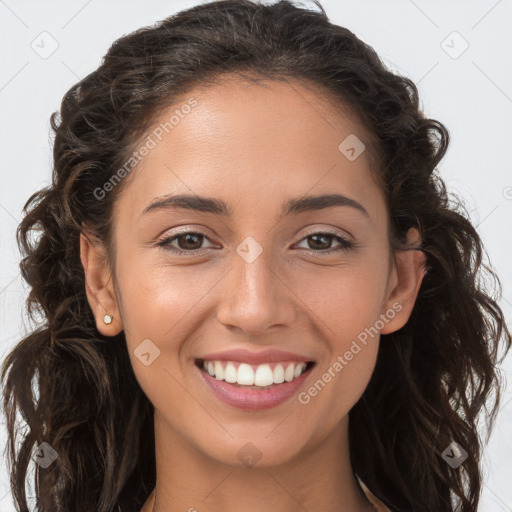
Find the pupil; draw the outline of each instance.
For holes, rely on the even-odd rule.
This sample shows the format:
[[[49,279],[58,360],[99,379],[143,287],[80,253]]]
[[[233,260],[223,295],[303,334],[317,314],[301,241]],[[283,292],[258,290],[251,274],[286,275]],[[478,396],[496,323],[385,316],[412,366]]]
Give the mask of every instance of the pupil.
[[[195,238],[197,242],[202,235],[193,234],[188,233],[179,238],[181,239],[185,238],[186,242],[185,243],[186,246],[190,241],[192,238],[192,245],[193,243],[193,239]],[[183,244],[179,244],[181,248],[194,249],[198,247],[188,247],[190,246],[185,247],[181,247],[182,245]],[[199,243],[198,245],[200,246],[201,244]]]
[[[330,238],[330,235],[321,235],[315,234],[317,235],[311,235],[310,238],[313,239],[314,243],[313,245],[316,244],[318,239],[323,239],[325,240]],[[324,243],[324,247],[319,247],[322,248],[328,248],[329,244],[328,242],[326,246]],[[318,247],[312,247],[315,248],[320,248]]]

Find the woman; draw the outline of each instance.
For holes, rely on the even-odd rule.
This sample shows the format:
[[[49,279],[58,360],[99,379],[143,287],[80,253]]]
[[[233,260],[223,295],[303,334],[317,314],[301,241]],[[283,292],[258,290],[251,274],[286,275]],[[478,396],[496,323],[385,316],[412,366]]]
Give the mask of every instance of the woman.
[[[27,510],[24,482],[32,458],[36,463],[38,511],[325,511],[476,511],[482,482],[477,416],[493,395],[489,419],[493,420],[499,400],[498,348],[510,349],[511,336],[495,298],[480,284],[483,271],[481,239],[461,208],[449,201],[436,167],[448,148],[448,132],[442,124],[422,115],[414,83],[387,70],[373,50],[347,29],[331,24],[318,2],[321,13],[300,8],[287,1],[265,6],[246,0],[227,0],[200,5],[116,40],[99,68],[69,90],[52,122],[55,135],[53,183],[30,198],[17,236],[24,255],[21,273],[30,286],[29,311],[43,313],[47,322],[20,342],[3,363],[4,407],[8,417],[13,495],[21,511]],[[15,413],[21,412],[29,427],[19,447],[15,443]],[[37,397],[30,395],[33,377],[38,381]]]

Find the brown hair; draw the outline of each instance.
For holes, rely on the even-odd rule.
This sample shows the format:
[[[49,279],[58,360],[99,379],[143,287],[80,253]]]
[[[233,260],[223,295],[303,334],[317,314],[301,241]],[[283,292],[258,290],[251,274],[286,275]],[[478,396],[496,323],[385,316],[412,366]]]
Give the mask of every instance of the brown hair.
[[[380,180],[388,198],[392,249],[403,248],[407,229],[418,227],[429,268],[408,323],[397,332],[382,336],[376,368],[366,391],[350,412],[350,450],[353,469],[374,494],[394,511],[446,511],[476,512],[482,483],[480,465],[481,445],[475,420],[483,409],[491,429],[499,403],[499,347],[508,350],[512,339],[497,301],[501,283],[491,269],[482,262],[483,246],[460,200],[449,196],[436,168],[448,148],[449,134],[440,122],[425,117],[419,107],[417,88],[411,80],[388,71],[373,49],[347,29],[330,23],[318,0],[315,4],[321,12],[297,7],[290,0],[264,6],[248,0],[225,0],[199,5],[116,40],[97,69],[75,85],[64,96],[59,114],[50,116],[55,135],[52,185],[33,194],[25,204],[25,215],[17,230],[17,239],[24,256],[20,264],[23,277],[31,288],[26,304],[32,319],[38,312],[44,319],[36,329],[21,340],[5,360],[2,373],[13,496],[20,511],[28,511],[25,484],[33,446],[47,441],[59,456],[47,469],[36,467],[35,478],[38,511],[108,512],[143,504],[155,484],[153,407],[137,383],[129,360],[124,333],[110,339],[99,334],[85,292],[84,272],[79,258],[79,236],[85,224],[115,253],[111,243],[113,202],[123,189],[123,181],[100,200],[95,193],[122,167],[160,108],[174,104],[195,86],[209,84],[227,73],[278,80],[285,79],[315,83],[321,94],[328,94],[352,110],[376,142],[368,149],[376,158]],[[439,454],[454,440],[470,455],[457,470],[448,465]],[[18,412],[28,427],[20,434],[15,426]],[[34,397],[33,379],[38,383]]]

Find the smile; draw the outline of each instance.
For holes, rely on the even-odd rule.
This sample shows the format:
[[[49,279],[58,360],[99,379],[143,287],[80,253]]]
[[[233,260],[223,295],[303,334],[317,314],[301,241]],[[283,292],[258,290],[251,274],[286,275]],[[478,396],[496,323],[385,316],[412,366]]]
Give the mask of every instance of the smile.
[[[231,384],[236,384],[240,386],[249,386],[256,389],[261,388],[269,388],[276,384],[281,384],[284,382],[290,382],[298,377],[314,364],[313,362],[284,362],[253,365],[236,361],[214,361],[198,360],[196,364],[211,376]]]
[[[218,399],[224,403],[240,409],[254,411],[274,407],[286,401],[297,393],[304,384],[316,363],[312,361],[307,362],[297,361],[284,361],[255,365],[237,361],[227,361],[196,359],[195,364],[203,381]]]

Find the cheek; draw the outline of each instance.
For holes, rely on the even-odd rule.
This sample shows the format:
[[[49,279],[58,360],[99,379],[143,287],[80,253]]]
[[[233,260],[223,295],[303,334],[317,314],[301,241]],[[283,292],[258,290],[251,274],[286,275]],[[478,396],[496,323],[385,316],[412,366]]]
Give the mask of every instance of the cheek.
[[[348,296],[338,293],[338,307],[331,310],[329,329],[325,329],[323,333],[328,343],[328,354],[317,367],[315,378],[311,380],[310,385],[299,394],[298,401],[301,406],[298,424],[311,425],[311,418],[323,418],[322,422],[316,422],[314,437],[319,440],[328,435],[349,412],[363,394],[373,374],[378,354],[380,338],[378,329],[376,329],[372,306],[365,302],[357,303]]]
[[[305,407],[303,420],[307,425],[308,413],[315,412],[312,416],[326,418],[326,427],[335,425],[351,408],[358,400],[363,393],[370,379],[374,369],[379,347],[379,324],[382,302],[386,285],[386,267],[382,262],[385,258],[368,260],[362,257],[336,268],[331,267],[318,268],[314,271],[304,272],[300,278],[294,278],[290,285],[303,304],[302,309],[315,326],[318,336],[324,342],[319,346],[319,365],[316,369],[316,378],[299,401]]]
[[[386,268],[376,262],[371,263],[360,261],[337,269],[331,268],[321,271],[317,270],[313,273],[302,277],[293,286],[295,290],[301,290],[296,294],[302,298],[310,312],[310,317],[320,325],[334,352],[343,353],[350,345],[350,341],[376,324],[380,314],[386,290]]]
[[[324,374],[322,380],[334,383],[333,388],[336,388],[336,400],[347,411],[352,407],[362,394],[370,379],[374,369],[378,352],[380,338],[377,333],[373,338],[368,338],[364,339],[355,337],[345,341],[339,347],[339,351],[335,353],[330,365]]]
[[[149,262],[142,258],[128,258],[118,265],[118,272],[119,290],[122,297],[122,308],[123,324],[126,333],[132,344],[143,338],[149,338],[154,339],[155,343],[169,345],[173,339],[180,339],[180,334],[193,317],[202,299],[212,287],[215,282],[215,276],[210,275],[208,271],[198,272],[197,267],[187,266],[174,267],[157,262]]]
[[[360,261],[358,265],[354,265],[335,271],[331,269],[323,275],[317,272],[312,281],[316,285],[302,292],[309,310],[326,342],[322,350],[321,367],[317,368],[317,378],[312,387],[306,390],[303,403],[311,401],[314,407],[319,407],[318,414],[328,414],[329,407],[338,412],[332,419],[333,424],[347,413],[363,393],[372,375],[378,354],[381,324],[381,308],[386,286],[385,267],[376,261],[371,264]]]
[[[355,338],[347,338],[339,337],[330,339],[332,353],[330,359],[322,363],[316,370],[315,378],[310,381],[309,385],[297,395],[297,414],[295,419],[298,431],[310,437],[311,445],[315,445],[325,439],[348,414],[364,393],[373,373],[378,353],[379,339],[378,334],[370,342],[364,343]]]
[[[148,263],[145,259],[132,256],[119,262],[116,270],[119,292],[122,298],[121,309],[123,324],[129,355],[137,380],[149,398],[155,403],[163,392],[167,401],[178,395],[178,386],[168,385],[187,378],[187,369],[194,351],[194,337],[204,319],[205,305],[225,271],[206,268],[200,272],[197,266],[172,266],[154,262]]]

